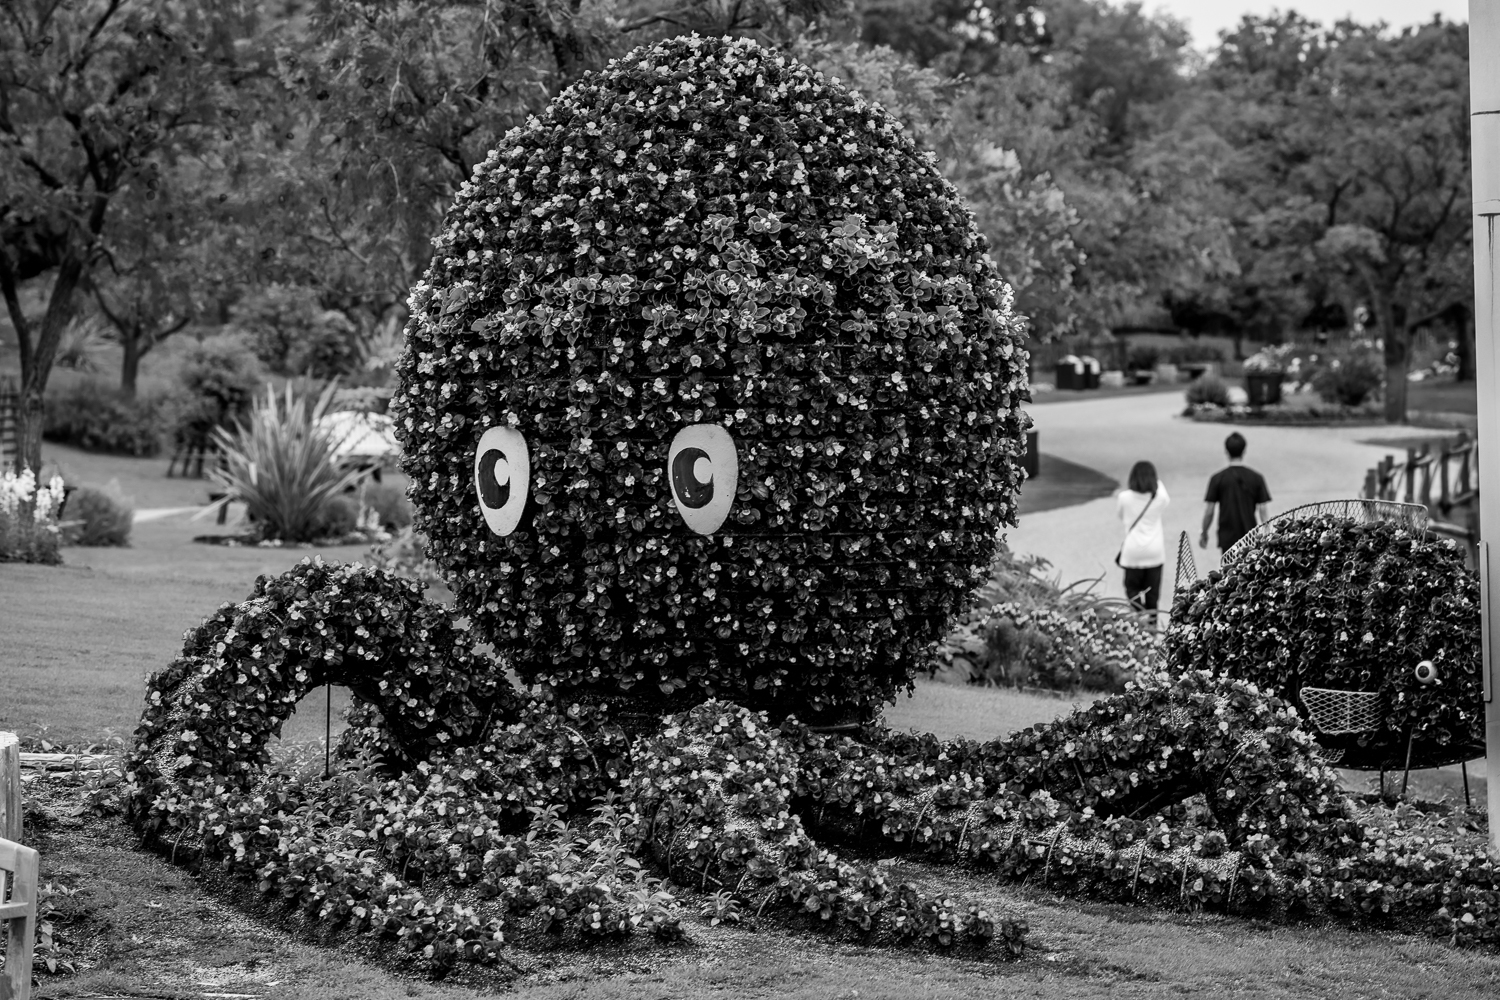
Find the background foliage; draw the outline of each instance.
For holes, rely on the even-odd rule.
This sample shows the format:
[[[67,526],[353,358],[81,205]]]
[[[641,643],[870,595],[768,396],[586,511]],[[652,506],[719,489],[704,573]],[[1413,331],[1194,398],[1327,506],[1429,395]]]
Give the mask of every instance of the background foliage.
[[[271,370],[350,374],[366,340],[396,337],[447,206],[485,153],[568,84],[637,44],[694,31],[771,41],[879,102],[930,150],[972,208],[1034,337],[1052,338],[1159,326],[1276,340],[1304,331],[1349,329],[1361,307],[1384,344],[1388,414],[1399,417],[1412,332],[1432,328],[1459,342],[1460,373],[1472,371],[1469,236],[1467,154],[1467,28],[1433,20],[1403,31],[1348,22],[1323,27],[1292,13],[1247,18],[1202,60],[1170,17],[1098,0],[746,0],[611,0],[587,4],[507,0],[423,0],[378,6],[318,0],[87,0],[74,4],[19,0],[4,6],[0,52],[0,279],[14,354],[0,363],[23,374],[27,446],[35,466],[47,380],[73,319],[87,313],[119,347],[121,392],[133,396],[140,364],[170,338],[243,319],[262,333]],[[295,312],[264,305],[289,293],[299,304]]]

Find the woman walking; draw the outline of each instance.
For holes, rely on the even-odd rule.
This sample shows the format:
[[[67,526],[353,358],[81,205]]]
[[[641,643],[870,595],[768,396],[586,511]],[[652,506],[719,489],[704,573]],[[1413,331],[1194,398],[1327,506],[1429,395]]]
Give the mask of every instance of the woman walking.
[[[1124,589],[1132,605],[1139,609],[1155,612],[1158,606],[1165,553],[1162,518],[1170,500],[1164,485],[1159,483],[1154,464],[1141,460],[1133,466],[1128,481],[1128,488],[1117,493],[1117,511],[1122,523],[1127,525],[1125,537],[1116,561],[1124,570]]]

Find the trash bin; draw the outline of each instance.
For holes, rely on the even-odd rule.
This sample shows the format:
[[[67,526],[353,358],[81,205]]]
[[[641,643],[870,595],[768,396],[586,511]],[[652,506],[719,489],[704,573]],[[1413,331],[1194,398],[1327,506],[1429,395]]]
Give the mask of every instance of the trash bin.
[[[1257,372],[1246,374],[1246,387],[1249,405],[1253,407],[1260,407],[1279,404],[1281,400],[1281,389],[1284,376],[1282,372]]]
[[[1070,355],[1061,359],[1056,366],[1056,389],[1063,389],[1076,390],[1084,388],[1084,370],[1082,361],[1077,357]]]
[[[1098,360],[1091,356],[1085,356],[1081,359],[1082,369],[1082,383],[1079,388],[1086,389],[1096,389],[1100,387],[1101,366]]]
[[[1039,433],[1035,428],[1026,432],[1026,444],[1023,459],[1023,469],[1028,480],[1038,478],[1040,469]]]

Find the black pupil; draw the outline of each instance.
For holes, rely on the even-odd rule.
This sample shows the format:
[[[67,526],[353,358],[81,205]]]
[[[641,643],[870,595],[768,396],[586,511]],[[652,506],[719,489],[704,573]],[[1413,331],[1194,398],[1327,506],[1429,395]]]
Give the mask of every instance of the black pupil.
[[[699,458],[708,458],[707,453],[703,449],[688,447],[680,451],[673,460],[671,470],[673,486],[682,504],[690,509],[699,509],[709,504],[713,500],[714,490],[712,479],[707,482],[698,482],[694,472],[694,465]]]
[[[506,456],[499,449],[491,449],[482,456],[479,465],[478,481],[481,499],[485,506],[492,508],[502,508],[509,500],[511,492],[509,478],[505,484],[498,483],[495,473],[495,464]]]

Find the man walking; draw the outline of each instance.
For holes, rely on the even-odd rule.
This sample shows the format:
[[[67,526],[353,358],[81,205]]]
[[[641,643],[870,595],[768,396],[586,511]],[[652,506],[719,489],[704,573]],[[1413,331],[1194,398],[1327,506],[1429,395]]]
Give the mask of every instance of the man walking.
[[[1218,542],[1221,552],[1226,551],[1258,523],[1263,523],[1268,519],[1267,504],[1271,499],[1265,480],[1261,475],[1242,463],[1247,440],[1239,433],[1234,431],[1224,442],[1230,465],[1211,477],[1205,496],[1206,505],[1200,538],[1200,548],[1207,548],[1209,530],[1218,509]]]

